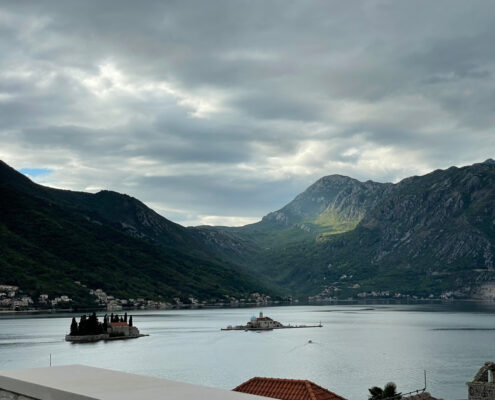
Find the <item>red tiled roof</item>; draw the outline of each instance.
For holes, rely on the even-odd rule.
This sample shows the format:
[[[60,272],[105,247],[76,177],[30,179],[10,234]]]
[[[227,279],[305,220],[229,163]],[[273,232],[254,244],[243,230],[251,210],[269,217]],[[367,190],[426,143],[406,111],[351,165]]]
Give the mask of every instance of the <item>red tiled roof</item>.
[[[284,400],[345,400],[344,398],[328,390],[323,388],[308,380],[270,378],[254,377],[235,388],[234,391]]]
[[[126,322],[112,322],[111,321],[110,326],[116,326],[114,327],[121,326],[126,326],[129,324]]]

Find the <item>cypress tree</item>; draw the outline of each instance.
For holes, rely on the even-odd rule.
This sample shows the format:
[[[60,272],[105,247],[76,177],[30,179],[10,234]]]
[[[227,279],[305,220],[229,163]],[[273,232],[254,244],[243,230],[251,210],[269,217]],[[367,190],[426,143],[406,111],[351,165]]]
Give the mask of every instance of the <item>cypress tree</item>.
[[[86,315],[82,315],[80,319],[79,325],[78,328],[78,332],[80,335],[84,335],[88,334],[87,331],[87,322]]]
[[[77,336],[78,334],[78,325],[76,321],[75,317],[73,317],[72,322],[70,328],[70,335],[73,336]]]
[[[130,315],[129,322],[129,326],[132,327],[133,325],[132,315],[131,317]]]

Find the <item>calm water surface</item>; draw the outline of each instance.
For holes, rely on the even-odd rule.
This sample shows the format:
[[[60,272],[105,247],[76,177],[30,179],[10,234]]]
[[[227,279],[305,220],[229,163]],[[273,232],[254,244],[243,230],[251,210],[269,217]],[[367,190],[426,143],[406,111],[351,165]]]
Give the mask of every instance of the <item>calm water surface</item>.
[[[134,313],[134,324],[150,336],[134,340],[83,344],[73,344],[63,341],[73,315],[35,316],[0,316],[0,369],[10,369],[48,366],[51,353],[53,366],[76,363],[222,388],[231,389],[251,377],[258,376],[309,379],[349,399],[366,399],[368,387],[394,381],[403,393],[423,387],[423,370],[427,370],[429,391],[435,396],[450,399],[467,398],[466,381],[470,380],[485,361],[495,361],[495,305],[463,304],[457,305],[350,305],[277,307],[258,309],[234,309],[143,311]],[[260,333],[239,331],[223,332],[220,328],[245,322],[260,311],[285,324],[313,324],[321,321],[324,328],[278,330]]]

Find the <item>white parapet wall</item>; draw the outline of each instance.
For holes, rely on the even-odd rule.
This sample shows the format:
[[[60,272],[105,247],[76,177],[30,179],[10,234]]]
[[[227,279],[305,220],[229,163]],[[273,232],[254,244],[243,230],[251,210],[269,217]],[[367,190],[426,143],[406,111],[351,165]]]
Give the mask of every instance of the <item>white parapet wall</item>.
[[[96,399],[107,400],[133,400],[137,399],[190,400],[262,400],[267,398],[246,394],[162,379],[120,372],[116,371],[79,365],[62,366],[20,370],[0,371],[0,400],[92,400]],[[238,382],[232,382],[232,387],[236,386]]]

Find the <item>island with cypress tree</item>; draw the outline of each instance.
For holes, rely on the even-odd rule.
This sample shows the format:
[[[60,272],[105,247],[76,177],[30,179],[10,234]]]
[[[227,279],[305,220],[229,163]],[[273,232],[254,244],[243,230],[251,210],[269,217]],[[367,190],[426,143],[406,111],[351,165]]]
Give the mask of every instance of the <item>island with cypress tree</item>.
[[[70,326],[70,333],[65,338],[66,341],[75,342],[94,342],[102,340],[108,340],[131,339],[145,336],[149,336],[140,333],[138,328],[133,325],[132,315],[128,317],[127,312],[123,315],[114,314],[112,313],[109,317],[106,313],[103,318],[103,322],[99,321],[94,311],[90,316],[82,315],[78,323],[74,316]]]

